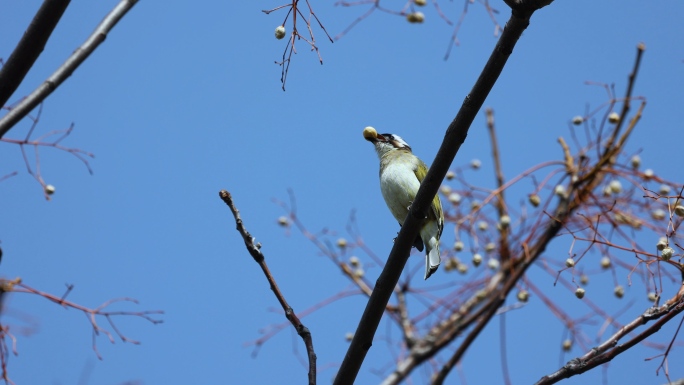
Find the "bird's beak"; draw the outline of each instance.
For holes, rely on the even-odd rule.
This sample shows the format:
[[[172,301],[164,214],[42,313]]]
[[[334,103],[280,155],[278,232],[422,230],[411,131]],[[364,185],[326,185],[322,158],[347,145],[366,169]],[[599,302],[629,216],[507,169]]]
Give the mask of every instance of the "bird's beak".
[[[386,138],[380,134],[375,135],[377,136],[372,137],[368,137],[365,139],[374,144],[378,142],[387,142],[387,138]]]

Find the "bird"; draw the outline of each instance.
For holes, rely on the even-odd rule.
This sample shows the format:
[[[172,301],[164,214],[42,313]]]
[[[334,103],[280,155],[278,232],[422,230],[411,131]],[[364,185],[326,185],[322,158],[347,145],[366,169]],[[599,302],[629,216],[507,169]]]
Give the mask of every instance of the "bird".
[[[420,186],[428,171],[426,164],[412,153],[411,147],[399,136],[395,134],[380,134],[372,127],[366,127],[363,132],[364,138],[373,144],[380,161],[380,187],[382,195],[391,213],[398,222],[402,226]],[[413,244],[421,253],[425,245],[426,254],[425,281],[438,269],[441,261],[439,247],[439,241],[443,230],[444,216],[439,196],[435,194],[425,220]]]

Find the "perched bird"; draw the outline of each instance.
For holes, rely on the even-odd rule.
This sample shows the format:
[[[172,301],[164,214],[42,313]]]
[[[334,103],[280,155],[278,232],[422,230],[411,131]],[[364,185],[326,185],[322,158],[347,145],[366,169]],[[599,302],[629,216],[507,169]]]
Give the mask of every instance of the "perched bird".
[[[420,186],[428,171],[426,164],[413,154],[409,145],[399,135],[387,134],[378,134],[373,127],[366,127],[363,132],[364,138],[373,144],[380,160],[380,188],[386,204],[397,221],[402,225],[414,200]],[[444,217],[439,196],[435,195],[419,234],[412,245],[422,252],[424,244],[426,251],[426,260],[425,279],[429,278],[437,269],[440,263],[439,241],[443,229]]]

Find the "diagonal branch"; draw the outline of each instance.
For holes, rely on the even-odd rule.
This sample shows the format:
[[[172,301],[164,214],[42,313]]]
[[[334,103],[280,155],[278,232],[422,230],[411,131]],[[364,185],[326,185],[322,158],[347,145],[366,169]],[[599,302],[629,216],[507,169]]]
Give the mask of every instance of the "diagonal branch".
[[[617,356],[658,331],[668,322],[684,310],[684,285],[680,292],[667,303],[659,307],[651,308],[628,324],[624,326],[600,345],[592,349],[581,357],[570,360],[567,364],[557,371],[540,379],[535,385],[553,384],[565,379],[585,372],[610,361]],[[653,319],[658,321],[639,334],[620,344],[621,339]]]
[[[309,368],[308,377],[310,385],[316,385],[316,355],[314,351],[311,333],[307,327],[302,323],[288,303],[279,288],[265,261],[265,257],[261,251],[261,243],[255,243],[255,238],[246,230],[238,210],[235,206],[231,194],[225,190],[221,190],[218,195],[230,209],[236,221],[236,228],[244,240],[246,248],[255,261],[259,264],[270,285],[271,289],[279,302],[285,313],[286,318],[288,319],[304,342],[306,348],[309,361]]]
[[[70,2],[70,0],[45,0],[14,50],[0,71],[0,107],[4,106],[7,101],[19,86],[28,72],[44,49],[46,43]]]
[[[496,313],[510,292],[524,275],[526,271],[544,252],[549,243],[555,238],[571,217],[591,195],[605,178],[605,169],[595,169],[593,165],[587,172],[593,175],[592,179],[581,178],[575,183],[571,183],[567,192],[560,200],[553,213],[548,213],[549,218],[544,222],[543,232],[534,238],[530,235],[522,244],[522,250],[501,265],[501,269],[489,280],[484,289],[476,293],[444,322],[439,323],[424,337],[416,341],[406,358],[397,364],[397,369],[383,381],[384,385],[397,384],[404,380],[413,369],[435,355],[476,322],[475,327],[470,331],[454,354],[432,380],[434,384],[440,384],[461,359],[472,342]],[[618,141],[609,149],[611,154],[616,154],[621,151],[628,137],[641,114],[644,104],[639,109]],[[596,160],[597,165],[607,165],[603,158]],[[680,293],[677,298],[682,297],[684,293]],[[486,299],[483,303],[480,297]]]
[[[382,271],[362,316],[353,339],[342,363],[334,382],[335,385],[350,384],[354,382],[363,361],[372,344],[374,336],[385,308],[405,266],[413,240],[417,234],[420,225],[425,217],[429,206],[461,145],[465,140],[469,128],[502,71],[516,43],[529,24],[529,20],[535,9],[514,10],[503,32],[488,61],[470,93],[465,99],[458,113],[448,128],[443,142],[420,188],[390,253],[387,263]]]
[[[0,121],[0,139],[16,124],[27,115],[40,103],[46,98],[80,66],[105,39],[110,31],[118,22],[139,0],[122,0],[114,8],[99,24],[81,47],[77,48],[74,52],[54,73],[29,95],[8,112]]]

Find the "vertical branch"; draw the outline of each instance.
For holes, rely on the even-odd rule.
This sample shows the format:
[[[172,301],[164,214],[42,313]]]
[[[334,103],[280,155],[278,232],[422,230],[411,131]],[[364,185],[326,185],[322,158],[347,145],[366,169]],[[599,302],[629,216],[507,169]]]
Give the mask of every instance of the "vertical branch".
[[[620,115],[620,118],[608,141],[608,143],[605,148],[604,156],[608,155],[607,150],[611,148],[620,131],[628,112],[629,112],[631,105],[631,99],[633,88],[640,65],[641,59],[646,48],[644,43],[640,43],[637,47],[637,54],[633,69],[628,78],[628,86]]]
[[[244,240],[246,248],[255,261],[258,263],[270,285],[271,289],[279,302],[285,313],[286,318],[288,319],[304,342],[306,348],[309,361],[309,370],[308,375],[309,385],[316,385],[316,355],[314,351],[311,333],[307,327],[302,323],[288,303],[279,288],[265,261],[264,254],[260,251],[261,243],[254,243],[255,239],[246,229],[240,216],[238,209],[235,206],[231,194],[225,190],[221,190],[218,195],[230,209],[235,219],[236,224],[236,228]]]
[[[500,351],[502,367],[502,372],[504,379],[505,385],[512,385],[510,377],[510,373],[508,367],[507,353],[506,334],[506,313],[502,313],[500,316],[500,336],[501,340],[500,345]]]
[[[500,153],[497,140],[494,121],[494,111],[490,108],[486,108],[487,126],[490,137],[492,148],[492,157],[494,162],[497,187],[496,200],[495,205],[498,212],[500,237],[499,250],[501,262],[505,261],[510,257],[509,242],[508,243],[510,218],[507,212],[507,208],[504,197],[504,185],[505,181],[500,157]]]

